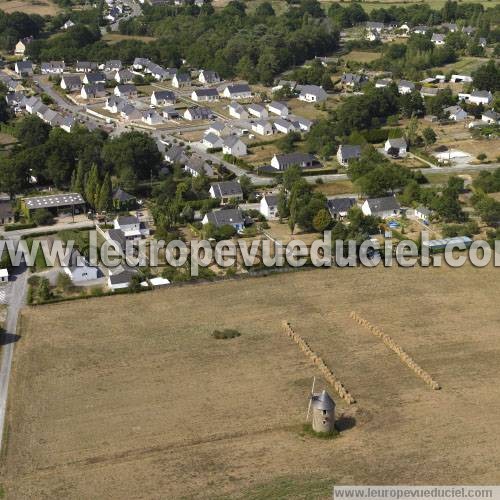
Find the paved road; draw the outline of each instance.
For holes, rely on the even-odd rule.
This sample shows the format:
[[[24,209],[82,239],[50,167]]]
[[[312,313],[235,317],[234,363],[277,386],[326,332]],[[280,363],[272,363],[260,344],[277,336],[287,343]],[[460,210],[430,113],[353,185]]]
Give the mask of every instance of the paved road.
[[[8,388],[13,357],[14,345],[18,338],[16,334],[18,317],[19,313],[25,302],[27,279],[27,272],[26,267],[18,269],[17,274],[12,277],[13,281],[9,285],[9,303],[6,324],[4,333],[0,335],[1,356],[0,375],[0,448],[1,450],[7,404]]]

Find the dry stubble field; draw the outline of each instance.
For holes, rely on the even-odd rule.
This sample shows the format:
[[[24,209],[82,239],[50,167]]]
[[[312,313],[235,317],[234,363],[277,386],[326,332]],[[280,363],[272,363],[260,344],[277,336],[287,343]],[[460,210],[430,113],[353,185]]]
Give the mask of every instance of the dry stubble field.
[[[498,296],[498,270],[467,267],[459,269],[370,269],[309,271],[247,280],[169,289],[163,291],[74,302],[25,310],[22,320],[22,338],[16,345],[8,421],[8,443],[2,457],[1,483],[9,498],[327,498],[333,483],[497,484],[500,479],[500,394],[498,390],[500,347]],[[346,422],[356,422],[335,440],[320,440],[301,434],[312,376],[318,373],[281,329],[281,319],[288,319],[341,379],[359,402],[347,408],[330,389]],[[405,348],[444,388],[433,392],[375,338],[347,317],[352,308],[378,326]],[[238,328],[243,336],[229,340],[216,340],[210,337],[213,328]]]

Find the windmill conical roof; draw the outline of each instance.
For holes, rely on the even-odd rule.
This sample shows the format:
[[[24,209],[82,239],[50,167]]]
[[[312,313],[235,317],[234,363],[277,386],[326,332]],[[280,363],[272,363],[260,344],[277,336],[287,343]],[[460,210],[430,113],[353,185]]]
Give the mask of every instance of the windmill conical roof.
[[[327,392],[324,389],[319,395],[313,395],[312,400],[312,406],[317,409],[324,410],[331,410],[335,408],[335,403]]]

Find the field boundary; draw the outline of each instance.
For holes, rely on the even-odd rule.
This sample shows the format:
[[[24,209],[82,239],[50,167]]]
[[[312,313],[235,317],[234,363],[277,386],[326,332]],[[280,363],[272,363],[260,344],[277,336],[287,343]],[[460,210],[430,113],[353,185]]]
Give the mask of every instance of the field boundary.
[[[355,312],[351,311],[350,316],[353,320],[370,331],[375,336],[381,339],[386,346],[398,355],[401,361],[409,367],[419,377],[434,390],[438,390],[442,387],[432,378],[430,374],[421,368],[397,343],[388,335],[365,319],[361,317]]]
[[[310,360],[313,364],[317,366],[327,382],[333,387],[341,398],[349,404],[354,404],[356,401],[343,384],[328,367],[320,356],[314,352],[303,338],[295,332],[288,321],[283,321],[283,327],[285,334],[289,336],[299,347]]]

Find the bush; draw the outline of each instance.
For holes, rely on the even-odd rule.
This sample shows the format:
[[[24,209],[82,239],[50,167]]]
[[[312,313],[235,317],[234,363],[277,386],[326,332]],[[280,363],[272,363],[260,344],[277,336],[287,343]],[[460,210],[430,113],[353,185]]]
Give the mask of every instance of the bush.
[[[212,336],[216,339],[230,339],[235,338],[240,336],[242,334],[238,331],[233,329],[225,329],[223,330],[214,330],[212,334]]]
[[[40,280],[40,276],[34,275],[33,275],[28,278],[28,284],[35,287],[39,285]]]
[[[488,156],[484,153],[481,153],[477,155],[477,159],[481,161],[484,161],[487,157]]]
[[[4,226],[4,230],[7,231],[13,231],[27,229],[35,228],[37,224],[33,223],[14,223],[12,224],[8,224]]]
[[[31,217],[33,222],[38,226],[45,225],[49,225],[53,224],[54,220],[53,214],[49,211],[46,209],[38,209],[33,212],[33,213]]]
[[[372,144],[379,143],[386,141],[389,135],[390,129],[371,129],[366,131],[362,134],[366,141]]]

